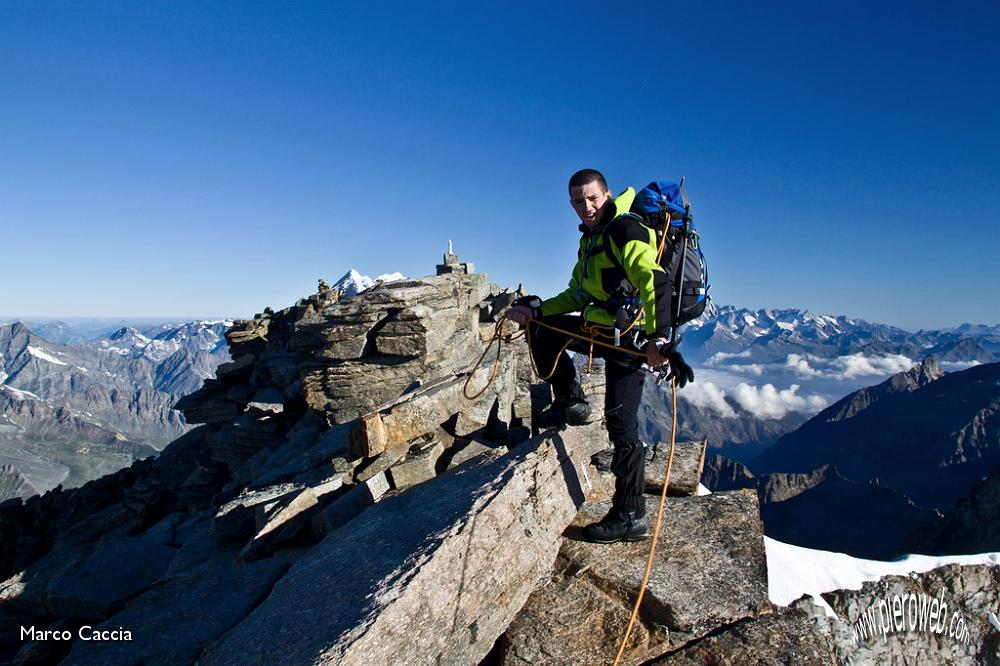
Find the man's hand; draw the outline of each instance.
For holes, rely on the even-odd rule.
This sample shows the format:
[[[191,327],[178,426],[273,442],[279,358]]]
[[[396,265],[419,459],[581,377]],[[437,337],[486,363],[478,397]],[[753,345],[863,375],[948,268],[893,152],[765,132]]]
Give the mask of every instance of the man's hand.
[[[508,318],[523,326],[532,320],[541,318],[541,300],[538,296],[532,295],[528,295],[517,299],[506,313]]]
[[[694,371],[684,360],[680,353],[674,349],[665,352],[661,351],[657,343],[666,341],[661,338],[653,338],[647,344],[646,349],[648,366],[653,371],[665,364],[669,364],[669,371],[666,378],[676,380],[678,388],[682,388],[688,383],[694,381]]]
[[[661,352],[657,342],[661,342],[662,340],[658,338],[650,339],[646,346],[647,364],[650,369],[655,371],[663,365],[669,362],[668,357]]]
[[[522,326],[526,324],[535,318],[535,313],[534,309],[524,305],[515,305],[508,310],[507,317]]]

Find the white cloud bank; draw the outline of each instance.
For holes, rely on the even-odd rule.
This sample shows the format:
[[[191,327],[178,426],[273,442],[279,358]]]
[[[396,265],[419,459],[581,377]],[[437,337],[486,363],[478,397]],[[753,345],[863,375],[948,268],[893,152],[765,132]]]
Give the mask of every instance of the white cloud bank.
[[[737,358],[750,358],[751,354],[750,349],[735,353],[718,352],[714,354],[706,360],[706,364],[711,365],[718,365],[727,360]]]
[[[766,384],[760,387],[744,383],[740,383],[735,389],[733,397],[739,403],[741,407],[760,419],[780,419],[790,412],[801,412],[812,413],[820,410],[827,405],[827,400],[818,395],[803,396],[798,393],[800,388],[799,384],[792,384],[788,389],[778,390],[773,384]]]
[[[732,407],[725,400],[726,392],[710,381],[695,381],[684,388],[679,394],[681,398],[698,407],[710,410],[715,412],[724,418],[735,418],[736,414]]]
[[[815,394],[806,396],[799,394],[800,386],[796,383],[786,389],[780,390],[770,383],[759,387],[741,381],[733,390],[732,399],[743,409],[760,419],[780,419],[790,412],[814,413],[826,407],[828,402],[824,397]],[[727,392],[711,381],[697,381],[684,388],[680,395],[682,399],[700,408],[712,411],[724,418],[734,418],[738,416],[736,412],[726,399]]]
[[[915,362],[907,356],[898,354],[887,354],[879,356],[867,356],[860,352],[855,354],[841,356],[833,359],[826,359],[812,355],[788,354],[783,366],[804,378],[821,378],[840,380],[849,380],[867,376],[887,376],[908,370],[914,366]]]

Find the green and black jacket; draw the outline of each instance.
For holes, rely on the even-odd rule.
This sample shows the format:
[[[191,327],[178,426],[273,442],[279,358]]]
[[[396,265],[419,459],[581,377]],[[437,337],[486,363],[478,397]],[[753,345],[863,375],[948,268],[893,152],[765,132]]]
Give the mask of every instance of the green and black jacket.
[[[581,237],[578,257],[568,288],[556,296],[542,302],[541,309],[543,316],[580,311],[586,321],[607,326],[615,325],[617,307],[607,307],[607,302],[616,296],[623,279],[627,280],[638,292],[644,311],[645,331],[647,335],[660,334],[669,338],[671,321],[671,288],[668,276],[656,261],[656,233],[633,216],[624,214],[628,212],[635,197],[635,189],[629,188],[610,203],[600,223],[593,228],[580,224]]]

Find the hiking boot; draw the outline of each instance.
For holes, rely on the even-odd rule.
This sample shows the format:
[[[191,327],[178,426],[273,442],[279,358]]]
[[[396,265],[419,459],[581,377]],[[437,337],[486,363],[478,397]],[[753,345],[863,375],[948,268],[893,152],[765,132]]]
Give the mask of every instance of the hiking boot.
[[[621,513],[613,509],[600,521],[586,526],[583,531],[584,537],[590,542],[606,544],[622,541],[629,542],[645,541],[649,536],[649,526],[647,518],[643,515],[637,517],[633,514],[627,513]]]
[[[611,472],[614,454],[614,448],[606,448],[592,456],[591,461],[599,472]]]
[[[559,427],[566,425],[576,426],[588,424],[591,411],[590,405],[586,400],[576,399],[557,400],[550,407],[540,413],[536,420],[538,426],[542,428]]]

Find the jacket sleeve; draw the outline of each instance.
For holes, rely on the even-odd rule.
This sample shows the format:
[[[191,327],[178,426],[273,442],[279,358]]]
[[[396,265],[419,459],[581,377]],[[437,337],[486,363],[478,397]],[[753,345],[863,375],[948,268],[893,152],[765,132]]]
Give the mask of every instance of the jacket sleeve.
[[[652,232],[646,227],[636,222],[627,225],[616,241],[623,241],[616,244],[621,248],[620,261],[627,278],[638,290],[645,311],[646,335],[658,334],[669,338],[672,320],[671,305],[671,286],[669,277],[656,260],[656,250],[650,241]]]
[[[583,265],[583,260],[579,260],[574,267],[568,287],[557,295],[542,302],[541,307],[542,315],[547,316],[577,311],[582,309],[581,296],[583,292],[581,285]]]

